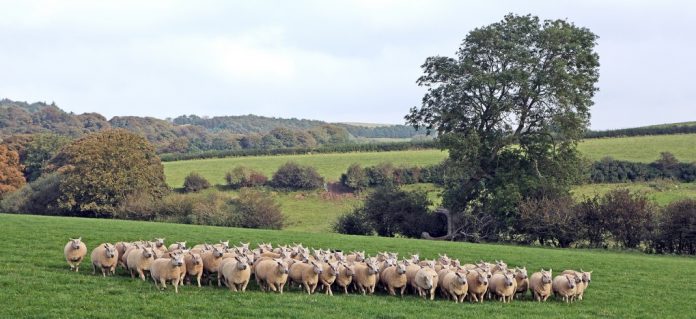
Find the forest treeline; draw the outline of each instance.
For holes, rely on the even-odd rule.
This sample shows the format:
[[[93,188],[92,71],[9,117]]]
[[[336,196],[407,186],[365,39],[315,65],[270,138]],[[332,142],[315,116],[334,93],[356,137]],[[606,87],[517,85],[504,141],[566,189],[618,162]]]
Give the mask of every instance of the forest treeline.
[[[416,132],[411,126],[399,125],[369,127],[294,118],[288,119],[252,115],[234,116],[223,116],[207,118],[194,115],[183,115],[173,119],[160,119],[149,117],[127,116],[117,116],[108,120],[100,114],[96,113],[77,114],[66,112],[53,103],[36,102],[34,103],[20,102],[4,99],[0,103],[0,138],[7,140],[17,136],[41,133],[49,133],[72,138],[77,138],[86,134],[112,128],[121,128],[141,135],[153,144],[157,153],[180,154],[214,153],[220,151],[244,154],[249,153],[262,153],[269,150],[292,149],[313,149],[321,147],[354,143],[357,138],[408,138],[416,136]]]

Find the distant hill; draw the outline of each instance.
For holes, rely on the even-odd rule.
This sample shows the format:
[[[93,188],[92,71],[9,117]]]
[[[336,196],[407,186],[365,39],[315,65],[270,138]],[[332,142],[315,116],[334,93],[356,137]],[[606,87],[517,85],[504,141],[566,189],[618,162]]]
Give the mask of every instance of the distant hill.
[[[622,136],[637,136],[656,135],[679,134],[696,133],[696,121],[691,121],[689,122],[685,122],[662,124],[631,128],[596,131],[589,131],[585,134],[585,138],[619,137]]]
[[[54,103],[37,102],[32,103],[2,99],[0,103],[0,139],[6,139],[11,136],[23,134],[51,133],[76,138],[88,133],[110,128],[122,128],[142,135],[155,145],[159,153],[192,153],[206,151],[242,149],[246,148],[261,149],[289,148],[296,147],[310,148],[323,145],[333,145],[356,140],[360,141],[371,138],[407,139],[416,136],[416,132],[413,128],[402,125],[376,125],[368,126],[345,124],[334,124],[323,121],[292,118],[288,119],[253,115],[203,117],[196,115],[185,115],[165,120],[151,117],[119,116],[108,119],[97,113],[76,114],[62,110]]]

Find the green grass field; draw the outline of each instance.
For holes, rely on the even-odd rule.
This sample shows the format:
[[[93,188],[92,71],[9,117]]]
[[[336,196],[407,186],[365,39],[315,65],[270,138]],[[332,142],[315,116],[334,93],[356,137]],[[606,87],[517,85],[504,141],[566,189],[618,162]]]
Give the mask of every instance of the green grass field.
[[[426,165],[440,163],[448,154],[439,150],[420,150],[418,151],[368,152],[320,154],[271,156],[236,157],[168,162],[163,163],[168,184],[173,187],[182,187],[185,176],[194,171],[198,172],[214,184],[224,184],[224,178],[226,173],[236,166],[242,165],[258,169],[270,177],[280,166],[289,161],[294,161],[301,164],[315,167],[321,175],[329,181],[337,181],[351,163],[358,163],[365,166],[375,165],[384,162],[389,162],[395,165]]]
[[[633,192],[638,192],[645,195],[656,204],[663,206],[677,200],[686,199],[696,199],[696,183],[677,183],[666,181],[654,181],[652,182],[604,184],[589,184],[576,186],[572,188],[573,196],[577,199],[581,199],[584,197],[590,197],[596,194],[602,195],[613,189],[622,188],[626,188]]]
[[[664,135],[610,138],[588,139],[579,144],[579,150],[588,157],[593,160],[598,160],[608,156],[621,160],[649,163],[659,159],[660,153],[667,151],[673,153],[681,162],[692,162],[696,161],[696,134],[677,134],[673,135]]]
[[[5,306],[0,309],[0,318],[31,317],[64,318],[148,317],[167,318],[247,317],[356,318],[433,318],[437,317],[506,318],[693,318],[696,287],[691,279],[696,276],[696,259],[594,250],[571,250],[386,238],[304,233],[111,220],[0,214],[0,222],[2,226],[0,252],[0,297]],[[170,285],[166,291],[159,291],[151,281],[133,280],[121,270],[116,277],[92,276],[88,261],[84,262],[79,273],[70,272],[63,258],[63,247],[69,237],[81,236],[91,250],[98,243],[166,237],[168,242],[185,239],[189,243],[211,242],[219,240],[284,243],[301,242],[308,246],[347,250],[363,249],[371,254],[383,250],[396,251],[403,255],[419,251],[424,258],[433,258],[443,252],[466,261],[503,259],[510,265],[525,265],[528,269],[553,268],[555,274],[566,268],[581,268],[593,271],[593,279],[583,301],[568,305],[552,298],[546,304],[517,299],[510,304],[487,301],[482,304],[458,304],[440,299],[427,301],[410,296],[402,298],[388,296],[381,292],[374,296],[350,295],[307,295],[293,289],[282,295],[261,292],[252,284],[246,293],[232,293],[223,288],[185,286],[176,295]]]

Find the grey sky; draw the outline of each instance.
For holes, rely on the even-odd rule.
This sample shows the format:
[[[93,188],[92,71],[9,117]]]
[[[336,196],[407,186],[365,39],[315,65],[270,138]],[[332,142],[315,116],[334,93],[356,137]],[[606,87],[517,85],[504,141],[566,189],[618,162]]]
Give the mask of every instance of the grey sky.
[[[696,108],[693,104],[696,69],[696,3],[660,1],[471,1],[150,1],[0,1],[0,97],[31,101],[54,101],[64,109],[78,113],[99,112],[108,117],[116,115],[144,115],[162,118],[184,114],[215,115],[256,114],[270,116],[307,118],[334,121],[401,123],[409,108],[419,104],[423,91],[415,83],[425,57],[433,55],[452,56],[469,30],[500,20],[507,13],[534,14],[544,18],[567,18],[578,25],[587,27],[600,36],[598,48],[601,65],[600,88],[592,114],[592,129],[603,129],[692,120],[696,120]]]

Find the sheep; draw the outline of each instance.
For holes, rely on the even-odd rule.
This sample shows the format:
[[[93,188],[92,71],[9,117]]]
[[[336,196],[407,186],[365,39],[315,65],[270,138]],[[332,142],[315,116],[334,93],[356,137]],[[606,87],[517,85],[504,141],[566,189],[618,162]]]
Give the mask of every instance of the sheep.
[[[447,266],[449,266],[451,262],[451,258],[445,254],[443,255],[439,255],[435,268],[436,272],[438,272]]]
[[[219,249],[225,249],[223,250],[229,249],[229,241],[224,241],[220,240],[218,244],[214,244],[213,247],[215,247]]]
[[[219,270],[226,284],[231,291],[238,291],[245,292],[247,286],[249,282],[251,274],[251,268],[248,264],[248,259],[244,256],[236,256],[232,259],[236,262],[227,263]]]
[[[437,272],[433,268],[429,267],[422,267],[416,274],[412,283],[415,289],[421,297],[426,298],[429,293],[429,297],[430,295],[430,300],[434,300],[435,294],[439,280]]]
[[[145,276],[144,271],[150,271],[151,263],[155,260],[153,248],[149,248],[145,247],[132,250],[128,256],[126,265],[130,271],[131,278],[135,278],[135,272],[137,272],[142,280],[145,281]]]
[[[163,256],[168,250],[164,243],[165,238],[155,238],[154,242],[150,242],[156,257],[154,258],[159,258]]]
[[[219,272],[219,267],[220,263],[223,259],[224,250],[220,249],[214,246],[212,251],[206,251],[201,255],[203,263],[204,273],[209,281],[209,284],[212,284],[212,281],[210,281],[210,276],[214,273],[216,274],[218,286],[222,286],[218,272]]]
[[[353,280],[359,290],[360,290],[364,296],[366,293],[373,294],[376,285],[377,279],[377,275],[379,272],[379,268],[375,261],[366,260],[365,262],[358,263],[354,264],[354,276]]]
[[[533,273],[529,281],[529,287],[532,292],[532,296],[535,300],[539,302],[547,300],[551,293],[552,279],[552,268],[548,272],[541,268],[541,271]]]
[[[294,263],[289,269],[289,276],[290,280],[304,287],[307,293],[309,294],[313,294],[319,282],[319,276],[323,271],[323,267],[319,262],[315,261],[311,261],[308,263]]]
[[[187,249],[185,240],[184,242],[176,242],[168,247],[168,251],[171,252],[177,250]]]
[[[491,272],[494,273],[503,273],[507,272],[508,268],[507,264],[505,263],[501,260],[500,261],[496,260],[494,265],[492,265]]]
[[[489,284],[489,289],[494,295],[498,296],[503,303],[509,303],[512,299],[517,289],[517,282],[515,279],[515,274],[511,272],[498,272],[493,274]]]
[[[203,264],[202,257],[197,253],[190,251],[184,255],[184,259],[186,271],[186,275],[188,275],[189,284],[191,282],[192,278],[196,277],[197,286],[201,288],[201,278],[203,274]]]
[[[113,245],[109,243],[104,243],[94,248],[91,254],[91,260],[93,268],[93,274],[96,274],[96,269],[99,268],[101,269],[103,277],[106,277],[107,272],[111,275],[115,273],[115,268],[118,262],[118,253]]]
[[[526,268],[526,267],[521,268],[515,267],[515,278],[517,285],[516,295],[519,294],[522,296],[526,293],[529,287],[529,281],[528,274]],[[514,300],[514,295],[513,298]]]
[[[552,288],[554,295],[559,296],[559,294],[566,303],[573,302],[577,291],[576,289],[577,285],[575,281],[575,277],[572,275],[566,274],[557,276],[553,279]]]
[[[87,248],[85,244],[81,240],[81,236],[80,238],[74,239],[71,238],[64,248],[64,255],[67,262],[70,267],[70,270],[73,271],[78,272],[80,263],[82,262],[87,252]]]
[[[380,276],[380,280],[387,289],[390,295],[396,295],[395,289],[400,289],[400,296],[403,297],[404,292],[407,286],[406,267],[406,263],[402,262],[388,267],[383,270]]]
[[[319,276],[319,281],[325,291],[325,293],[329,295],[333,295],[331,287],[335,281],[338,275],[339,271],[339,267],[338,262],[332,263],[333,262],[322,263],[322,272]]]
[[[136,244],[130,243],[123,243],[125,244],[121,246],[124,250],[123,254],[122,252],[121,254],[119,250],[119,257],[118,264],[122,266],[124,269],[128,270],[127,263],[127,257],[130,252],[131,251],[140,247]]]
[[[585,272],[581,269],[579,273],[573,270],[566,270],[561,273],[564,274],[570,274],[574,275],[576,279],[577,289],[576,295],[578,300],[582,300],[583,298],[584,292],[589,285],[591,281],[591,272]]]
[[[161,289],[166,289],[166,281],[171,281],[176,293],[178,293],[178,286],[180,285],[182,276],[186,271],[184,268],[184,261],[182,255],[178,253],[171,253],[169,258],[159,258],[152,262],[150,269],[150,274],[157,288],[161,283]]]
[[[255,265],[254,272],[256,280],[261,289],[265,291],[271,291],[283,293],[283,287],[287,281],[289,269],[286,263],[280,259],[262,259],[257,263]]]
[[[127,242],[118,242],[114,245],[118,253],[119,257],[118,265],[122,266],[122,267],[126,268],[125,262],[127,261],[122,257],[125,255],[126,250],[132,246],[134,244]]]
[[[439,289],[449,298],[450,297],[457,303],[463,302],[468,293],[468,287],[467,276],[470,271],[466,270],[464,272],[456,271],[450,271],[444,274],[444,279],[441,280],[442,284]]]
[[[355,272],[354,265],[350,265],[343,263],[339,264],[338,274],[336,278],[335,282],[339,288],[343,288],[345,294],[348,294],[348,286],[352,283]]]
[[[452,267],[448,265],[442,265],[442,266],[441,270],[437,271],[438,275],[438,287],[442,288],[443,287],[444,279],[447,274],[451,272],[453,272]],[[446,298],[449,298],[449,296],[444,290],[440,289],[441,295]]]
[[[468,288],[468,292],[469,298],[471,302],[478,302],[483,303],[485,294],[488,288],[488,278],[486,273],[480,269],[475,269],[470,271],[467,275]]]
[[[406,272],[407,282],[408,286],[412,288],[413,289],[413,293],[417,293],[417,290],[414,284],[414,281],[416,273],[422,268],[418,263],[419,262],[413,262],[413,263],[409,261],[406,265]]]
[[[346,256],[346,261],[349,262],[363,262],[365,259],[365,253],[364,251],[360,252],[359,251],[355,251],[350,254]]]

